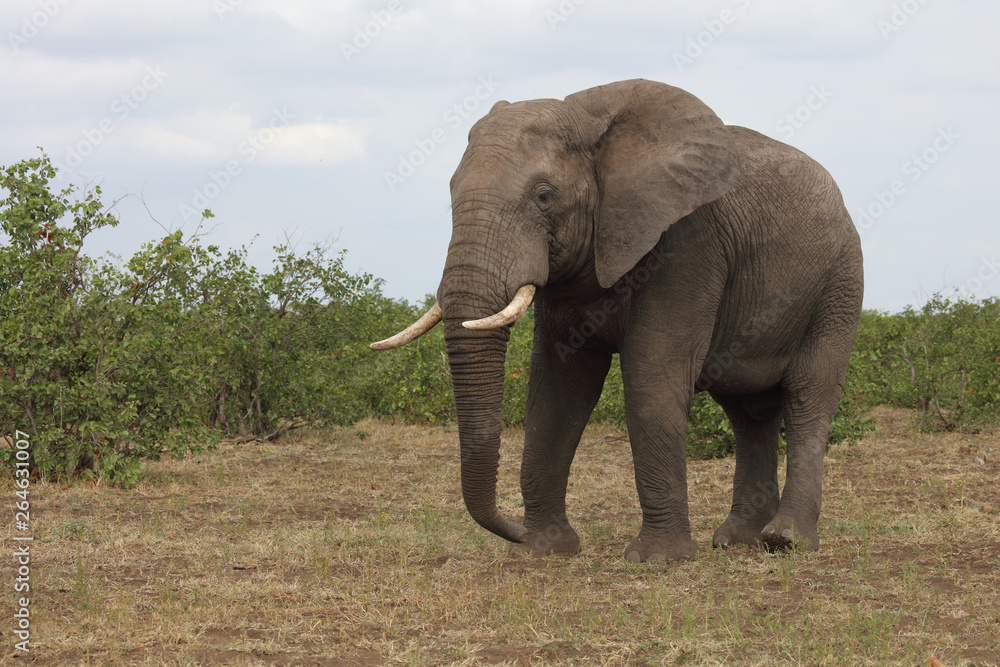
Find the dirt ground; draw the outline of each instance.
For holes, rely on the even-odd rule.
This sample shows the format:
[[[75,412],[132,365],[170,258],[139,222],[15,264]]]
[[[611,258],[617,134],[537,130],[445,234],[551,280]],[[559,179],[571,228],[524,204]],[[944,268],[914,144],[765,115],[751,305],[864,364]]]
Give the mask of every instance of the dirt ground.
[[[692,527],[701,547],[697,561],[681,564],[628,564],[621,553],[638,529],[640,518],[627,439],[610,427],[590,427],[579,450],[570,485],[569,514],[583,541],[578,556],[537,559],[508,558],[505,543],[474,525],[460,502],[456,430],[367,421],[350,428],[297,433],[280,443],[229,445],[210,455],[150,464],[140,485],[129,491],[88,484],[66,487],[36,482],[32,488],[31,653],[15,652],[11,612],[0,623],[3,665],[341,665],[452,664],[927,665],[932,656],[951,665],[1000,665],[1000,437],[995,435],[923,434],[911,431],[906,411],[879,409],[877,434],[854,446],[836,446],[828,453],[820,552],[775,555],[754,549],[711,550],[711,534],[729,509],[733,460],[689,462]],[[501,510],[514,517],[521,513],[517,480],[522,433],[505,432],[499,487]],[[14,609],[13,573],[3,585],[6,609]],[[14,488],[7,478],[0,485],[13,508]]]

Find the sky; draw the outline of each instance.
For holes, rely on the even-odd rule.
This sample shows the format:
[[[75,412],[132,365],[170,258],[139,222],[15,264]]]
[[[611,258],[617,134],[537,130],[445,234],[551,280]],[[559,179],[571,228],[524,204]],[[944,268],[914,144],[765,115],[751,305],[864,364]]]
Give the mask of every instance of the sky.
[[[382,278],[386,296],[416,301],[437,289],[452,228],[448,182],[465,148],[469,128],[499,100],[557,98],[617,80],[647,78],[684,88],[704,101],[727,123],[749,127],[801,149],[825,166],[837,181],[862,237],[866,277],[865,307],[893,312],[922,304],[935,292],[972,298],[1000,297],[1000,161],[1000,39],[1000,4],[992,0],[715,0],[708,2],[605,0],[156,0],[3,0],[0,14],[0,166],[39,155],[39,146],[60,168],[59,185],[101,184],[106,201],[114,200],[122,223],[88,238],[89,253],[129,255],[170,229],[194,233],[205,207],[215,214],[207,241],[227,248],[250,244],[250,257],[260,268],[269,268],[274,246],[289,238],[301,249],[326,241],[347,250],[347,266]]]

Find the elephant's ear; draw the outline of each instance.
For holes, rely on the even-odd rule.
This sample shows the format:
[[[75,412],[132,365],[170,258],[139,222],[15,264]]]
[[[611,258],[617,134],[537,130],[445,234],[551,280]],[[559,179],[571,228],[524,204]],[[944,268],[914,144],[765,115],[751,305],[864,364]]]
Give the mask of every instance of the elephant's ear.
[[[609,287],[630,270],[652,249],[669,226],[702,205],[720,197],[732,187],[738,177],[738,169],[728,130],[719,118],[698,98],[680,89],[660,83],[640,79],[615,83],[586,90],[567,97],[566,101],[579,105],[597,122],[599,135],[595,147],[597,177],[602,196],[595,223],[596,270],[600,285]]]

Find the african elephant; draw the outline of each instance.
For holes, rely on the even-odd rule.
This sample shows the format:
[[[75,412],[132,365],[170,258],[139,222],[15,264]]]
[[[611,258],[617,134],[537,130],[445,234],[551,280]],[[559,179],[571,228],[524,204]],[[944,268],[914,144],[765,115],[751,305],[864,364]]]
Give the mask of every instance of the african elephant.
[[[729,416],[737,442],[732,510],[713,536],[713,546],[760,543],[782,549],[794,543],[817,550],[824,452],[830,424],[837,410],[861,308],[863,280],[860,240],[833,179],[823,168],[800,151],[746,128],[725,125],[703,102],[683,90],[653,81],[629,80],[588,89],[564,98],[498,103],[470,131],[469,144],[451,181],[453,232],[435,306],[409,329],[371,347],[384,350],[412,340],[443,319],[459,425],[462,493],[469,513],[480,525],[530,553],[576,553],[580,539],[568,520],[565,501],[569,469],[584,429],[600,395],[614,353],[620,354],[627,423],[642,514],[641,530],[623,552],[629,561],[691,559],[698,549],[690,533],[686,478],[686,419],[695,391],[708,391]],[[510,325],[534,299],[535,328],[526,411],[521,486],[524,503],[523,525],[500,515],[496,502],[504,363]],[[782,422],[787,442],[787,477],[779,491],[777,447]]]

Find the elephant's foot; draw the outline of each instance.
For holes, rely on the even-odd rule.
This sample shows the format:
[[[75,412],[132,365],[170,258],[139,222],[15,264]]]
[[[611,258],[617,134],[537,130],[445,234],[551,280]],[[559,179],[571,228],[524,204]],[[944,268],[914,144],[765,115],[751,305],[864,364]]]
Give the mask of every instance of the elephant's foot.
[[[629,561],[635,563],[657,560],[672,561],[689,561],[694,559],[697,551],[697,544],[689,535],[665,537],[651,537],[640,535],[625,548],[624,557]]]
[[[563,526],[552,525],[542,530],[530,529],[521,543],[512,543],[509,549],[509,555],[536,556],[544,556],[552,554],[559,554],[568,555],[578,553],[580,546],[580,538],[574,529],[567,525]]]
[[[760,534],[760,539],[770,551],[789,550],[793,548],[799,548],[810,551],[816,551],[819,547],[819,541],[816,520],[796,520],[792,517],[779,512],[763,529]]]
[[[713,547],[722,548],[743,544],[753,546],[761,545],[761,532],[771,516],[761,516],[748,518],[730,514],[722,525],[715,531],[712,543]]]

